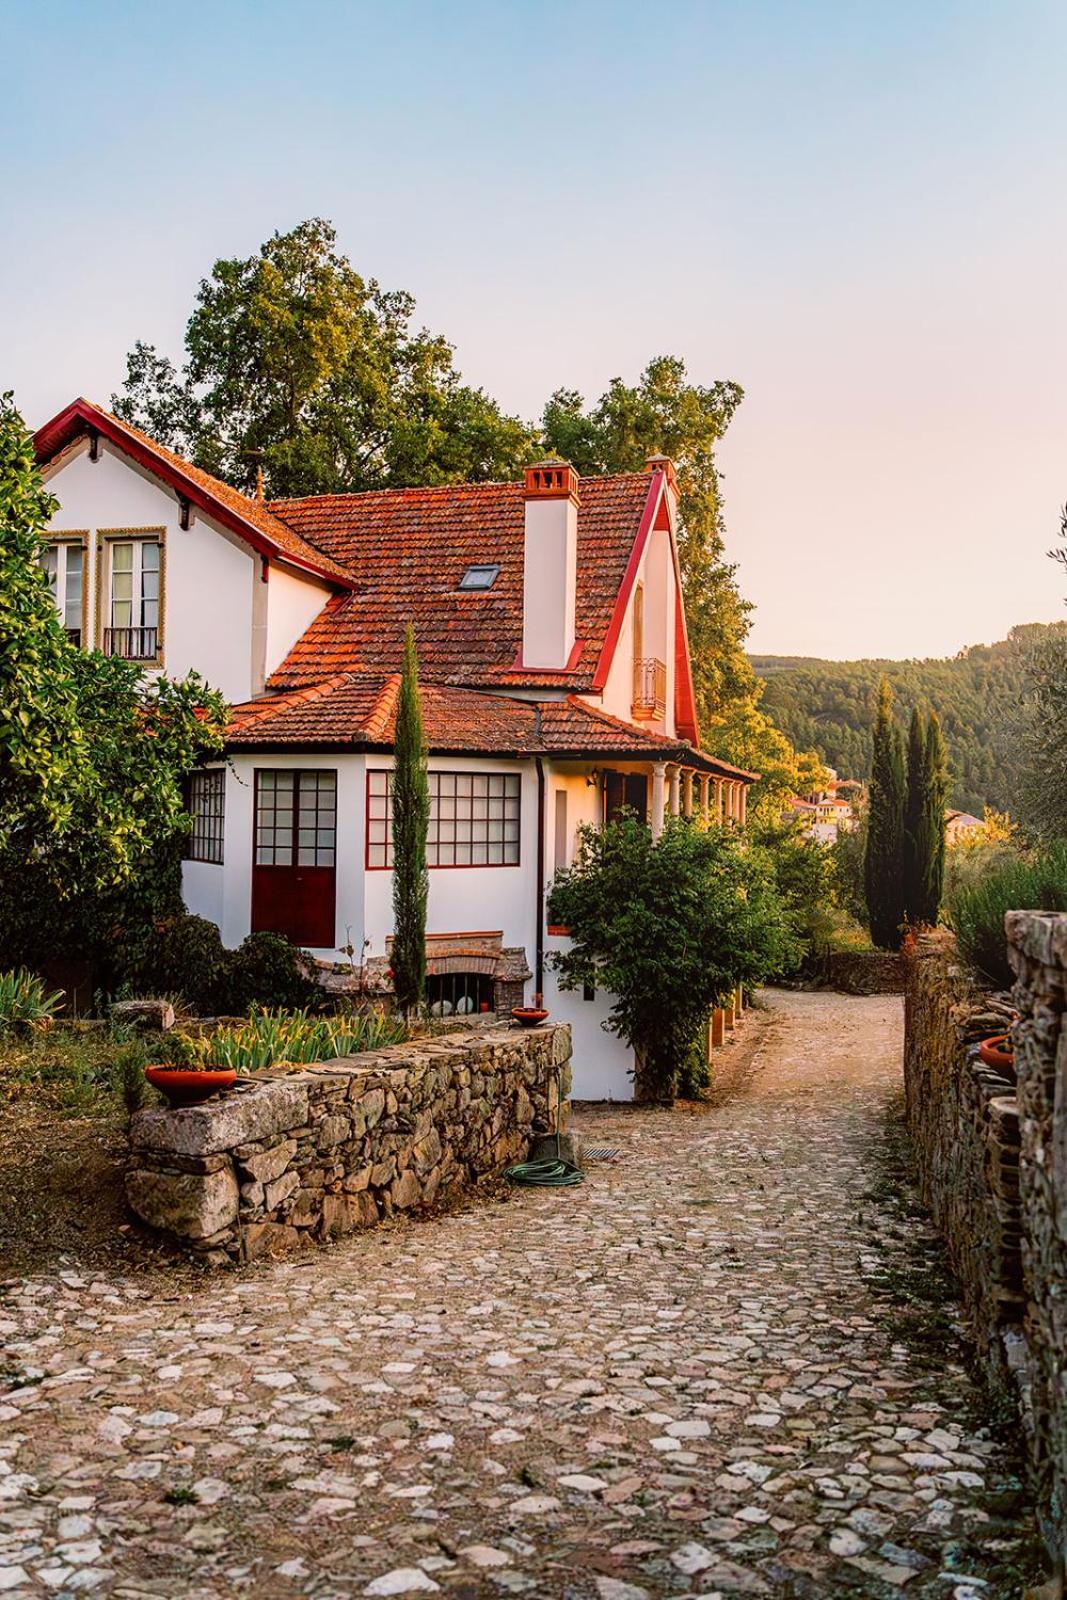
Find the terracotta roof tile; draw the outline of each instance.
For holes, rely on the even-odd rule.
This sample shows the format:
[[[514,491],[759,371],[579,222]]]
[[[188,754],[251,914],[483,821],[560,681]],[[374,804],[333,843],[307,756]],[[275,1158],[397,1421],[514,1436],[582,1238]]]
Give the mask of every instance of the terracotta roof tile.
[[[580,480],[576,630],[583,648],[572,672],[557,675],[513,670],[521,652],[524,520],[524,487],[518,483],[461,485],[269,502],[269,511],[350,572],[356,590],[329,603],[271,678],[272,688],[294,687],[347,668],[398,666],[407,622],[415,622],[423,679],[460,685],[536,685],[550,682],[578,690],[590,687],[653,480],[647,473]],[[500,573],[488,591],[460,591],[459,582],[470,565],[498,563]]]
[[[748,778],[753,776],[676,740],[637,728],[569,696],[554,701],[532,702],[451,686],[423,683],[421,691],[424,722],[429,750],[439,753],[459,753],[677,761],[717,775]],[[226,742],[230,749],[392,749],[399,676],[351,672],[334,676],[319,684],[265,696],[234,708]]]

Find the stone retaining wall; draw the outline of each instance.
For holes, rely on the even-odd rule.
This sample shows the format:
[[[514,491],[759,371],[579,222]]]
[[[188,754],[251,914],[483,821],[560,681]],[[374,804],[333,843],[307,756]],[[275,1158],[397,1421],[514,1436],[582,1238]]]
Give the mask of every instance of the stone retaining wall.
[[[904,991],[905,983],[904,959],[899,953],[875,951],[831,951],[825,959],[824,980],[828,987],[843,993],[856,995],[899,994]]]
[[[555,1128],[557,1092],[563,1096],[562,1125],[566,1126],[570,1081],[571,1031],[564,1025],[530,1030],[467,1031],[343,1058],[230,1092],[203,1106],[138,1112],[131,1121],[127,1197],[135,1214],[218,1264],[273,1253],[365,1227],[398,1210],[417,1208],[525,1157],[532,1135]]]
[[[978,1039],[1008,1030],[1010,1010],[969,981],[956,960],[954,941],[943,933],[922,938],[906,963],[905,1079],[909,1128],[917,1153],[923,1194],[945,1239],[952,1266],[959,1281],[988,1378],[996,1386],[1010,1385],[1009,1354],[1015,1347],[1011,1332],[1021,1324],[1023,1305],[1018,1177],[1019,1159],[1019,1121],[1014,1082],[972,1058],[971,1048]]]
[[[1029,1377],[1028,1413],[1042,1530],[1061,1577],[1067,1570],[1067,1023],[1067,916],[1013,911],[1006,919],[1010,958],[1017,978],[1014,994],[1020,1017],[1014,1031],[1019,1091],[1021,1144],[1020,1185]]]

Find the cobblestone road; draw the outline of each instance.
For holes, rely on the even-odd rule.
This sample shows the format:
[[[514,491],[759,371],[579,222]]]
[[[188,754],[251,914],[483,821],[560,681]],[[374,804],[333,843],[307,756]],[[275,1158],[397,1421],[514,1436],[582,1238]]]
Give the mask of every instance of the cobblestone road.
[[[177,1596],[529,1595],[584,1600],[713,1595],[1014,1596],[1022,1514],[1008,1463],[987,1433],[945,1308],[914,1302],[930,1277],[929,1235],[899,1207],[886,1113],[899,1084],[900,1001],[777,995],[746,1088],[712,1112],[584,1112],[578,1120],[595,1142],[620,1147],[621,1163],[593,1168],[584,1187],[471,1207],[435,1221],[401,1224],[302,1260],[205,1280],[97,1279],[73,1270],[7,1285],[0,1300],[0,1593]]]

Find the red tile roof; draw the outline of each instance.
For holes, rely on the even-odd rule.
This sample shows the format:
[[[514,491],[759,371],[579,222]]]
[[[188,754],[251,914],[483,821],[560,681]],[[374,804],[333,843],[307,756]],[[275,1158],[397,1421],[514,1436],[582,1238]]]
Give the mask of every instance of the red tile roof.
[[[35,445],[38,461],[46,463],[80,436],[95,431],[154,472],[196,506],[245,539],[255,550],[349,589],[352,581],[344,567],[309,543],[301,534],[273,514],[265,503],[253,499],[198,468],[111,413],[85,399],[78,399],[35,433]]]
[[[548,684],[581,690],[591,687],[645,507],[659,480],[644,472],[581,480],[578,519],[578,581],[575,630],[582,646],[572,671],[559,674],[515,670],[522,644],[524,493],[519,483],[481,484],[384,491],[269,502],[271,512],[345,568],[356,582],[355,592],[330,602],[270,679],[272,688],[290,688],[371,663],[388,668],[398,666],[407,622],[415,622],[423,680],[462,685],[526,686]],[[469,565],[498,563],[500,574],[488,591],[460,592],[459,583]]]
[[[436,754],[542,755],[679,762],[721,776],[751,779],[753,775],[692,748],[689,744],[634,727],[570,696],[554,701],[531,702],[450,686],[425,683],[420,687],[428,748]],[[399,674],[341,673],[315,685],[263,697],[234,708],[226,742],[230,749],[392,749]]]

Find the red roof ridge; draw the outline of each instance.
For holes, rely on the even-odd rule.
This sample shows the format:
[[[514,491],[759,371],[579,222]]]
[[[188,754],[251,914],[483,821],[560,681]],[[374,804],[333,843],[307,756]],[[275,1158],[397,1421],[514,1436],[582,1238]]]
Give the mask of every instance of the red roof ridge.
[[[372,709],[364,724],[364,728],[368,738],[381,738],[387,729],[397,703],[401,681],[401,674],[393,673],[385,680]]]
[[[364,500],[376,497],[389,498],[444,496],[459,494],[471,495],[505,489],[523,492],[523,479],[493,479],[426,485],[386,485],[371,489],[272,498],[265,502],[269,510],[281,516],[279,508]],[[612,483],[628,480],[648,481],[648,475],[644,470],[604,474],[591,474],[585,477],[579,476],[579,483],[586,485]]]

